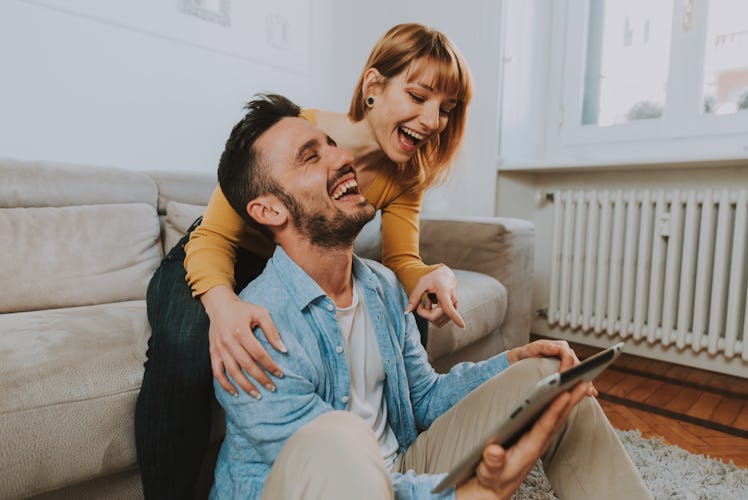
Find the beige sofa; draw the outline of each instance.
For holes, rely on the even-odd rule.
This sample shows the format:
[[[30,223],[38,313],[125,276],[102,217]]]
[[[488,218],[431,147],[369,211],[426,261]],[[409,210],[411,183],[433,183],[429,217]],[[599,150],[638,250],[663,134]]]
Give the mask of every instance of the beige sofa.
[[[0,160],[0,275],[3,284],[0,305],[0,498],[138,498],[142,496],[136,462],[133,429],[134,406],[141,381],[149,328],[145,311],[145,288],[163,253],[181,236],[207,202],[215,182],[214,175],[186,173],[145,173],[114,169]],[[443,262],[458,270],[460,309],[468,325],[465,331],[449,327],[431,330],[428,351],[435,365],[442,371],[458,360],[478,360],[527,341],[529,332],[533,228],[529,222],[509,219],[422,220],[422,253],[426,262]],[[357,241],[357,251],[373,257],[378,253],[378,228],[373,223]]]

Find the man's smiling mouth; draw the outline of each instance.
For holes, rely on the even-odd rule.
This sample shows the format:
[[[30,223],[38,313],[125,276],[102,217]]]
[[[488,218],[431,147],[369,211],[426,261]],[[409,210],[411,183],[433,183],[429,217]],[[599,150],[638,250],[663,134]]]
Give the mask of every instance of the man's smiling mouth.
[[[355,194],[359,194],[358,182],[354,179],[349,180],[339,185],[332,194],[333,200],[338,200],[346,195]]]
[[[329,183],[329,194],[332,199],[336,201],[348,196],[361,194],[360,192],[357,180],[355,176],[355,170],[351,167],[346,167]]]

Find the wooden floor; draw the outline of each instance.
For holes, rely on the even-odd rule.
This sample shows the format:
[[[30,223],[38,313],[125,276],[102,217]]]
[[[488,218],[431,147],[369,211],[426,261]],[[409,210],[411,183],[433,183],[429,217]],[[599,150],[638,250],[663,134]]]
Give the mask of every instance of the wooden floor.
[[[661,436],[667,443],[676,445],[693,453],[706,455],[724,462],[732,461],[737,466],[748,468],[748,380],[740,378],[624,354],[596,379],[595,385],[600,394],[598,399],[614,427],[624,430],[638,429],[644,437]],[[601,349],[578,344],[571,344],[581,360]]]

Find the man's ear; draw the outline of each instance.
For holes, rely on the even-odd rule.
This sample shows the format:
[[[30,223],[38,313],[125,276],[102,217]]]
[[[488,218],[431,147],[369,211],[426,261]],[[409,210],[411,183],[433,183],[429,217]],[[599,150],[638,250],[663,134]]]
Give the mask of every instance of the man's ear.
[[[247,213],[256,221],[260,224],[267,226],[275,227],[283,225],[287,221],[288,215],[286,207],[282,204],[278,198],[272,195],[263,195],[251,200],[247,205]]]
[[[365,100],[369,96],[375,96],[385,80],[385,79],[376,68],[370,67],[365,72],[362,81],[362,89]]]

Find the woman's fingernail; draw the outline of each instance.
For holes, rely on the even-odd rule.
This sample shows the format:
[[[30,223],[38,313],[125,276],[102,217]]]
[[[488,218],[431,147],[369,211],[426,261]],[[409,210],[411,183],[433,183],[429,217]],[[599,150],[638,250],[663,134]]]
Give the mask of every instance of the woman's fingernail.
[[[237,392],[233,392],[231,393],[234,397],[238,397],[238,393]]]
[[[275,392],[275,386],[271,383],[269,383],[265,385],[266,389],[267,389],[272,392]]]
[[[261,394],[256,390],[252,390],[251,392],[250,390],[250,395],[257,400],[260,400],[261,398]]]
[[[279,344],[280,352],[285,353],[287,353],[288,352],[286,347],[284,343],[281,341],[279,341]]]
[[[282,371],[278,371],[274,373],[276,377],[281,378],[285,377]]]

